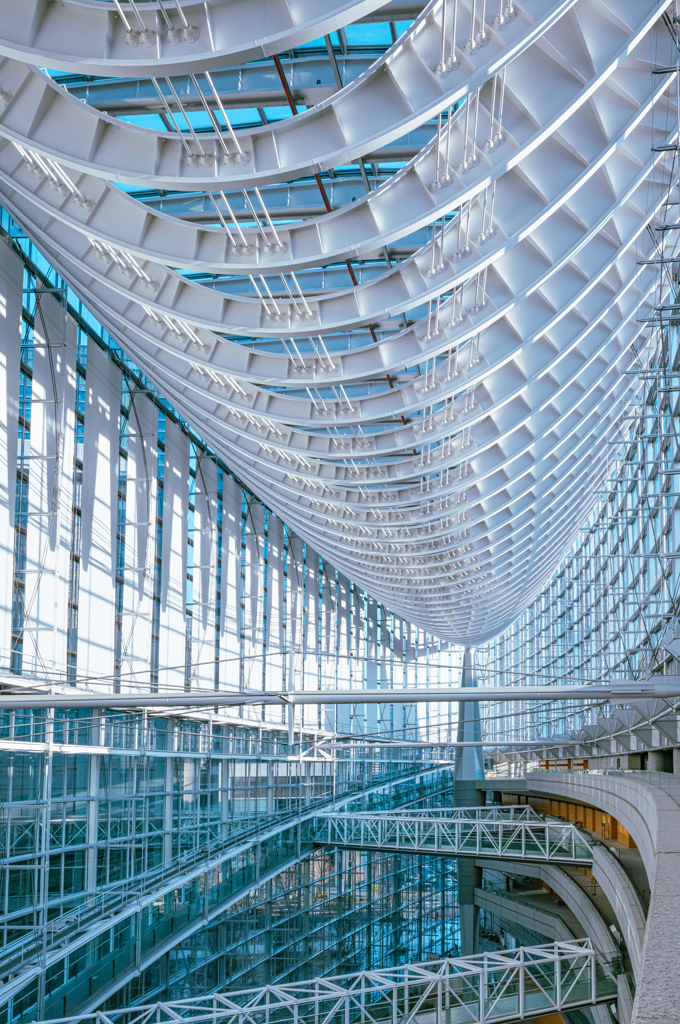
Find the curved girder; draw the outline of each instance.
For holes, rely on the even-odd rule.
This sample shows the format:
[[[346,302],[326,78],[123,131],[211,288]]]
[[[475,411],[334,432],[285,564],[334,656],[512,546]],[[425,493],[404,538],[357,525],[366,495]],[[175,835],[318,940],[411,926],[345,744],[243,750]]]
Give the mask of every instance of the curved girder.
[[[325,101],[291,119],[238,134],[240,154],[230,134],[202,133],[196,139],[142,128],[103,114],[72,97],[47,76],[13,60],[0,62],[0,85],[7,100],[4,112],[0,112],[1,133],[77,171],[141,187],[184,188],[237,188],[263,185],[317,172],[348,162],[396,140],[477,89],[537,41],[577,0],[525,0],[521,16],[500,30],[488,26],[488,45],[468,53],[460,46],[460,66],[446,76],[435,73],[439,56],[436,37],[441,31],[442,0],[432,0],[402,38],[359,77]],[[636,38],[653,5],[644,0],[642,18],[634,15],[624,31],[613,18],[604,51]],[[220,116],[206,81],[203,87],[218,120]],[[461,0],[460,26],[470,14]]]
[[[597,324],[597,320],[591,317],[591,320],[583,331],[574,335],[571,345],[572,354],[583,346],[585,337],[594,330]],[[489,338],[489,349],[496,352],[496,357],[500,359],[500,366],[506,368],[508,359],[507,352],[502,352],[499,357],[499,349],[498,340],[491,335]],[[207,394],[205,396],[206,400],[213,404],[218,400],[220,403],[220,414],[223,415],[227,405],[215,396]],[[611,313],[616,306],[619,300],[616,296],[603,306],[603,311]],[[419,460],[415,459],[408,476],[422,474],[422,464],[418,465]],[[592,288],[590,286],[584,287],[580,294],[581,300],[588,299],[592,300]],[[520,346],[520,355],[524,351],[525,355],[530,349],[536,339],[529,337],[523,346]],[[625,279],[628,281],[631,288],[639,287],[639,283],[634,274],[630,278],[630,274],[624,274]],[[563,316],[554,318],[553,329],[560,329],[564,331]],[[491,403],[494,408],[499,405],[501,397],[497,392],[491,396]],[[311,450],[307,450],[307,460],[311,459],[316,464],[318,464],[318,451],[315,455]],[[238,440],[242,447],[247,447],[247,439],[249,435],[244,432]],[[261,440],[255,439],[251,433],[250,438],[255,446],[254,453],[261,445]],[[275,421],[261,417],[259,421],[261,427],[268,422],[273,425]],[[192,390],[197,390],[196,384],[187,382],[185,386]],[[547,371],[553,373],[555,368],[554,363],[547,364]],[[578,314],[573,322],[577,326],[583,320]],[[460,387],[466,386],[465,371],[463,371],[463,380]],[[235,424],[235,420],[230,424],[238,433],[238,428]],[[303,477],[307,475],[304,470],[297,470]],[[608,296],[606,287],[603,293],[604,300]],[[273,440],[274,437],[273,432],[267,440]],[[381,467],[385,464],[382,457],[380,463]],[[192,411],[196,417],[197,411],[194,407]],[[180,379],[184,380],[184,374],[179,374]],[[555,392],[555,397],[559,399],[559,392]],[[212,413],[213,422],[215,422],[215,414]],[[539,337],[541,332],[539,327],[537,334]],[[470,422],[474,421],[475,417],[471,416]],[[446,465],[448,466],[450,460],[446,459]],[[334,486],[338,486],[337,477]],[[609,271],[605,268],[603,275]],[[185,405],[187,400],[185,394],[184,401]],[[280,440],[277,442],[284,448]],[[483,357],[481,362],[487,362]],[[542,325],[544,330],[547,325]],[[653,209],[649,215],[653,215]],[[586,267],[581,269],[587,270],[587,263]],[[483,378],[484,373],[480,374]],[[379,435],[377,440],[380,440]],[[450,433],[450,426],[448,430]]]
[[[278,0],[190,0],[181,4],[181,12],[157,0],[134,5],[127,0],[60,0],[59,4],[39,0],[0,0],[0,53],[27,63],[76,73],[113,76],[170,74],[217,68],[261,59],[316,39],[381,8],[387,0]]]
[[[352,396],[350,411],[337,397],[327,403],[332,416],[322,416],[308,395],[291,396],[257,387],[249,376],[247,398],[234,387],[226,397],[224,383],[230,369],[210,351],[206,356],[190,338],[171,346],[147,333],[144,340],[155,346],[155,359],[169,371],[185,378],[190,386],[209,392],[231,416],[249,415],[242,428],[244,435],[269,438],[277,450],[317,458],[325,451],[327,460],[333,455],[330,437],[323,448],[310,446],[308,430],[321,423],[346,426],[357,420],[365,424],[391,419],[396,423],[393,432],[383,431],[375,437],[373,454],[379,457],[390,481],[396,475],[384,459],[400,452],[409,439],[415,444],[424,439],[417,420],[408,432],[398,419],[417,415],[427,395],[427,404],[444,402],[479,382],[490,388],[490,371],[502,371],[507,385],[510,362],[529,350],[535,363],[540,360],[541,337],[556,329],[568,311],[580,302],[593,301],[593,295],[605,277],[640,234],[667,192],[665,182],[648,183],[649,165],[639,171],[630,158],[625,162],[612,160],[592,183],[592,194],[586,198],[579,193],[547,223],[496,262],[486,280],[486,307],[472,312],[477,286],[472,282],[462,296],[466,324],[440,328],[440,335],[417,351],[398,353],[403,365],[438,356],[454,345],[459,351],[456,376],[432,373],[416,374],[410,384],[373,387],[371,394]],[[125,334],[137,348],[142,340],[124,294],[120,303],[109,293],[94,289],[77,264],[74,271],[82,293],[117,310]],[[508,322],[519,302],[523,321],[521,345],[513,341],[519,324]],[[441,423],[424,438],[434,441],[452,429],[444,415]],[[463,369],[471,341],[479,335],[475,365]],[[326,387],[341,380],[332,375],[316,384]],[[625,170],[637,172],[625,192]],[[614,199],[609,181],[616,179],[621,193]],[[422,337],[427,326],[426,318],[412,333]],[[547,230],[554,241],[548,255],[545,249]],[[375,347],[398,346],[401,336]],[[501,392],[494,389],[494,401],[500,409]],[[451,318],[453,302],[441,310]],[[63,258],[72,259],[68,251],[61,251]],[[274,431],[278,424],[285,441]],[[648,164],[661,162],[659,154]],[[382,366],[390,374],[396,368]],[[584,214],[593,220],[583,223]]]
[[[649,205],[647,175],[662,155],[649,156],[651,137],[645,123],[634,133],[628,124],[626,141],[603,161],[594,161],[578,179],[581,187],[576,189],[572,180],[566,190],[555,174],[550,181],[559,192],[561,201],[535,213],[532,233],[506,231],[517,216],[517,182],[513,180],[507,204],[498,203],[497,233],[504,240],[501,254],[489,268],[485,284],[486,306],[475,310],[476,283],[472,280],[460,297],[441,306],[439,336],[427,339],[427,319],[366,350],[372,361],[361,363],[362,351],[333,357],[338,362],[335,371],[303,375],[303,381],[327,388],[336,383],[360,382],[368,374],[390,373],[438,357],[455,346],[461,352],[479,334],[497,323],[520,303],[526,303],[528,323],[537,322],[531,307],[544,308],[545,298],[540,289],[558,289],[560,272],[577,280],[582,267],[593,261],[588,252],[595,248],[603,275],[610,264],[601,258],[604,244],[616,259],[617,247],[599,237],[603,231],[623,238],[626,231],[640,232],[639,210]],[[123,323],[138,331],[147,323],[146,341],[158,347],[157,357],[181,372],[177,358],[197,367],[196,378],[203,368],[215,376],[210,389],[228,408],[278,422],[288,431],[294,427],[308,428],[328,421],[306,393],[293,399],[284,393],[272,393],[257,385],[257,364],[266,359],[281,364],[283,357],[270,356],[244,361],[247,350],[227,340],[198,335],[207,344],[204,352],[189,336],[180,340],[166,327],[161,337],[155,334],[139,305],[130,301],[129,281],[112,292],[110,285],[102,276],[83,275],[88,263],[71,238],[62,239],[60,247],[69,259],[78,259],[75,271],[81,288],[116,311]],[[479,368],[462,372],[446,384],[438,381],[435,390],[424,375],[415,375],[410,385],[372,386],[371,396],[352,396],[352,412],[334,397],[327,402],[333,424],[348,424],[357,419],[366,424],[387,417],[412,416],[421,407],[425,393],[440,401],[485,376],[489,368],[481,362]],[[251,398],[240,400],[238,392],[226,401],[223,374],[247,380]],[[403,445],[404,433],[401,428],[391,441],[383,433],[375,449],[382,457]],[[294,364],[288,360],[288,376],[268,376],[268,383],[278,386],[295,381]],[[289,438],[282,446],[309,452],[306,434],[296,442]],[[493,343],[496,353],[509,349],[502,332]],[[563,312],[571,292],[562,290],[558,304]],[[463,322],[452,323],[453,305]],[[525,336],[524,347],[532,345],[533,334]],[[665,185],[656,185],[657,195],[664,195]],[[590,275],[590,289],[598,275]]]
[[[604,469],[601,453],[634,388],[630,372],[646,345],[645,319],[658,299],[649,224],[665,200],[671,156],[659,148],[675,142],[667,117],[670,79],[652,78],[649,51],[663,65],[669,36],[652,28],[667,3],[573,0],[552,29],[543,24],[531,45],[519,45],[505,72],[484,85],[507,42],[525,37],[531,18],[498,31],[459,69],[441,77],[433,74],[442,5],[431,3],[409,38],[391,49],[387,70],[402,69],[385,95],[408,95],[413,123],[450,102],[452,77],[469,101],[444,128],[439,145],[432,143],[363,202],[287,229],[283,250],[247,235],[243,253],[233,251],[226,231],[201,228],[139,209],[78,158],[70,172],[51,164],[66,190],[50,189],[48,172],[39,181],[25,165],[47,160],[45,123],[36,115],[22,138],[0,145],[0,189],[30,234],[138,365],[238,474],[320,553],[404,617],[450,640],[478,644],[498,633],[541,588],[587,514]],[[356,255],[422,230],[438,218],[437,240],[353,289],[262,300],[239,292],[243,283],[188,281],[176,268],[249,276],[284,275]],[[399,331],[382,324],[370,346],[352,340],[352,328],[410,308],[418,310],[418,322]],[[313,167],[331,166],[352,149],[335,147],[335,136],[317,134]],[[330,102],[277,128],[279,141],[305,123],[321,125]],[[390,138],[400,111],[389,121],[379,104],[373,138]],[[254,176],[257,158],[236,168],[248,185],[275,179]],[[356,111],[347,121],[358,139],[373,111]],[[497,146],[493,125],[500,120],[495,92],[504,96],[503,146]],[[527,4],[535,25],[556,7]],[[293,175],[305,160],[304,147],[287,165]],[[32,73],[45,96],[56,91]],[[45,118],[63,106],[45,103]],[[379,82],[377,64],[364,78]],[[14,130],[0,113],[6,137]]]
[[[336,545],[329,547],[329,535],[323,531],[324,517],[322,513],[316,513],[312,516],[311,531],[309,519],[305,516],[304,512],[300,515],[296,504],[282,504],[271,491],[269,484],[267,484],[268,500],[272,500],[274,504],[290,523],[296,527],[323,554],[332,559],[342,554],[346,566],[347,562],[347,538],[343,537],[342,546]],[[595,397],[591,411],[590,418],[604,429],[603,424],[610,426],[615,422],[617,414],[620,410],[614,403],[607,402],[608,392],[604,392],[600,395]],[[598,451],[596,443],[597,435],[593,436],[586,428],[590,417],[586,416],[581,420],[579,432],[581,436],[580,448],[582,452],[582,457],[599,473],[597,458]],[[557,474],[557,482],[564,481],[565,477],[574,472],[574,461],[573,456],[557,462],[554,458],[548,469]],[[236,470],[252,475],[252,467],[239,459],[239,447],[227,448],[226,453],[230,462]],[[612,386],[623,388],[625,393],[630,390],[631,379],[616,371],[612,376]],[[354,569],[352,569],[358,580],[366,578],[366,565],[367,557],[362,551]],[[559,505],[560,512],[554,514],[559,518],[560,514],[566,516],[569,521],[569,525],[573,528],[573,512],[568,503]],[[415,586],[416,580],[412,587],[416,604],[412,617],[417,620],[415,610],[420,599],[426,600],[428,596],[427,589],[423,592]],[[415,535],[422,537],[425,544],[432,536],[426,525],[415,529]],[[166,387],[165,381],[161,381],[161,385],[174,401],[182,402],[182,394]],[[585,490],[586,494],[590,493],[595,485],[601,481],[598,475]],[[603,414],[597,410],[601,399],[604,398],[607,411]],[[534,467],[537,471],[537,479],[543,479],[540,460]],[[627,369],[634,365],[634,353],[630,359],[620,368]],[[422,619],[424,608],[420,607],[420,624],[424,625],[428,618]],[[399,588],[399,606],[403,606],[401,582]],[[572,500],[579,497],[579,490],[570,492]],[[376,593],[376,580],[373,576],[371,589]],[[567,473],[560,473],[562,463],[566,463]],[[478,585],[474,580],[469,580],[465,584]],[[446,633],[450,633],[451,625],[449,620],[447,627]],[[386,600],[385,591],[381,590],[380,596]],[[414,528],[410,526],[410,535],[412,539]],[[390,529],[395,529],[390,519]],[[380,531],[383,527],[377,526],[376,531]],[[517,452],[516,457],[521,457],[521,452]],[[413,540],[409,539],[408,543],[413,545]],[[447,601],[446,610],[451,606]],[[408,578],[404,581],[404,585],[408,584]],[[215,445],[220,451],[220,444]],[[422,570],[427,573],[427,566]],[[532,527],[536,529],[536,522]],[[384,547],[384,543],[377,546]],[[441,598],[436,599],[441,603]],[[554,536],[553,530],[550,536]],[[396,581],[392,580],[392,586]]]
[[[296,503],[282,502],[267,482],[268,501],[303,537],[332,562],[338,563],[380,600],[389,601],[411,621],[444,637],[492,636],[498,629],[498,622],[516,613],[517,599],[538,592],[545,582],[545,562],[553,564],[572,542],[578,526],[574,520],[574,508],[585,508],[584,503],[602,483],[600,456],[603,450],[601,434],[586,430],[587,420],[580,424],[586,433],[580,447],[581,459],[591,467],[591,475],[574,481],[549,518],[549,530],[545,521],[535,520],[535,511],[531,506],[524,511],[524,523],[503,522],[504,532],[512,532],[517,547],[536,536],[533,551],[518,554],[511,550],[502,561],[495,557],[493,564],[483,551],[478,559],[469,517],[460,522],[453,518],[448,535],[463,548],[454,550],[455,561],[447,575],[430,585],[427,580],[432,570],[428,560],[421,557],[411,575],[388,564],[384,552],[390,548],[386,538],[395,530],[391,524],[379,539],[366,544],[352,557],[347,534],[331,540],[327,514],[301,511]],[[602,429],[613,426],[623,407],[622,402],[631,392],[631,381],[620,374],[611,388],[597,395],[590,418]],[[252,474],[252,467],[240,463],[237,447],[221,448],[238,471]],[[573,472],[576,455],[572,451],[569,458],[552,462],[550,469],[559,472],[563,461],[569,473]],[[426,544],[437,542],[424,526],[414,534]],[[636,358],[632,357],[621,366],[622,373],[636,366]],[[603,416],[596,407],[603,401],[607,403],[607,411]],[[469,558],[482,563],[476,571],[470,568]],[[493,602],[493,593],[499,589],[504,601]],[[535,566],[532,575],[525,571],[527,560]],[[408,549],[417,552],[418,548],[411,538]],[[625,397],[618,401],[615,390],[617,386]]]
[[[276,300],[276,310],[268,301],[219,292],[171,271],[142,266],[135,288],[130,289],[130,266],[119,264],[88,235],[68,244],[72,252],[104,283],[108,278],[127,303],[136,292],[137,300],[158,322],[160,318],[186,320],[205,332],[280,337],[282,331],[297,337],[373,322],[397,309],[412,308],[458,287],[493,263],[498,264],[528,232],[563,204],[620,142],[618,133],[614,139],[603,138],[604,148],[589,164],[584,158],[568,160],[575,137],[582,137],[594,114],[603,118],[608,111],[614,128],[625,135],[630,157],[641,159],[626,133],[649,114],[652,99],[633,96],[625,100],[609,81],[589,101],[587,108],[579,108],[566,124],[566,139],[554,136],[535,157],[554,167],[550,184],[531,194],[523,193],[527,221],[515,225],[514,235],[504,237],[494,218],[495,239],[488,243],[485,194],[457,223],[451,224],[440,238],[397,267],[349,291],[330,292],[306,299]],[[32,219],[35,205],[27,189],[18,184],[11,190],[9,182],[30,176],[14,149],[0,152],[0,180],[4,177],[13,206]],[[43,233],[57,239],[66,226],[41,203]],[[503,200],[517,216],[519,190],[512,181],[497,197],[501,221]],[[649,140],[642,132],[636,137],[639,149],[648,146]],[[617,117],[611,117],[612,95],[616,97]],[[108,271],[101,272],[102,255],[108,259]],[[4,170],[11,159],[14,176]],[[626,63],[619,69],[622,75],[630,73]],[[545,202],[547,189],[557,195]],[[291,359],[287,370],[295,372]],[[461,259],[461,244],[467,250]],[[215,340],[204,339],[207,346]]]
[[[441,135],[438,157],[436,140],[397,174],[362,199],[325,216],[276,230],[279,245],[268,227],[261,233],[231,231],[231,239],[223,227],[204,227],[155,211],[105,182],[83,173],[68,178],[72,186],[57,190],[49,166],[33,158],[30,151],[3,145],[0,167],[45,214],[136,258],[207,273],[242,274],[296,270],[367,253],[434,222],[483,194],[512,169],[524,181],[531,181],[531,171],[522,166],[540,160],[553,161],[556,180],[564,179],[564,188],[577,172],[573,150],[577,147],[581,173],[622,139],[647,110],[653,94],[647,52],[628,56],[632,46],[615,38],[599,51],[588,79],[573,74],[565,84],[563,66],[569,54],[552,47],[547,56],[533,47],[514,62],[504,86],[503,146],[479,147],[476,165],[461,171],[468,147],[466,120],[461,110]],[[421,251],[391,271],[352,291],[353,316],[371,319],[390,310],[386,303],[418,303],[438,285],[469,265],[453,268],[450,262],[456,251],[449,229],[448,273],[421,281],[429,272],[428,254]],[[543,78],[548,97],[542,104],[539,120],[524,96],[526,78],[539,55],[543,57]],[[476,116],[482,138],[492,137],[496,121],[490,113],[495,90],[490,81],[480,94]],[[276,322],[267,331],[245,310],[236,330],[271,336],[276,333]],[[637,8],[639,24],[646,25],[655,19],[657,3],[647,0]],[[594,121],[604,126],[596,158],[588,136]],[[290,302],[279,304],[287,325],[295,329],[296,312]],[[553,182],[541,182],[547,207],[559,193]],[[343,325],[326,323],[321,308],[314,326],[326,330]],[[258,300],[232,295],[232,301],[262,307]],[[447,187],[433,190],[432,181],[447,179]],[[486,261],[495,255],[485,239]],[[662,79],[655,88],[668,88]],[[337,294],[327,301],[337,305]]]

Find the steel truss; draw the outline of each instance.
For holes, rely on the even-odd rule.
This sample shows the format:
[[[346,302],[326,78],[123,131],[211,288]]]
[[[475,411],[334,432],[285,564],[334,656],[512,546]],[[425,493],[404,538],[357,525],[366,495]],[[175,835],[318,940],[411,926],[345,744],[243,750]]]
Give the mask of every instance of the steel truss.
[[[5,943],[0,974],[0,1013],[10,1000],[18,1002],[36,980],[40,984],[49,973],[53,983],[69,964],[79,963],[82,974],[96,966],[100,978],[85,1009],[98,1005],[126,982],[125,969],[134,973],[140,963],[148,967],[183,937],[190,936],[261,884],[310,852],[311,840],[303,831],[316,812],[313,807],[299,807],[295,813],[272,815],[271,820],[231,824],[226,839],[205,842],[192,856],[186,854],[117,882],[68,895],[65,900],[50,902],[48,892],[40,906],[41,923],[20,932],[20,937]],[[407,773],[341,797],[342,805],[356,798],[360,791],[377,796],[386,788],[386,800],[397,803],[405,798],[398,785],[409,778],[414,788],[405,799],[423,799],[442,788],[438,771],[426,768],[424,773]],[[8,805],[0,822],[0,834],[11,835],[15,843],[26,839],[34,843],[46,834],[46,829],[30,828],[39,821],[29,819],[25,836],[16,829],[27,809]],[[23,852],[12,858],[10,868],[44,875],[54,847],[45,852]],[[131,935],[129,947],[110,956],[95,951],[95,944],[115,930]],[[0,925],[10,930],[25,908],[0,918]],[[93,843],[67,846],[69,851],[97,847]],[[195,831],[195,825],[178,823],[184,833]],[[450,779],[444,778],[443,789],[450,788]],[[109,835],[108,842],[115,846],[115,836]]]
[[[515,817],[511,814],[505,815],[502,810],[484,817],[466,809],[459,809],[459,814],[443,817],[433,812],[429,814],[337,814],[329,812],[315,822],[313,842],[330,845],[455,856],[484,856],[565,863],[592,864],[593,842],[572,823],[542,819],[536,816]]]
[[[205,997],[116,1009],[112,1015],[119,1024],[158,1024],[181,1021],[191,1024],[288,1024],[346,1024],[360,1021],[371,1024],[487,1024],[615,1000],[616,982],[610,967],[597,954],[589,939],[581,939],[400,967],[233,992],[213,994]],[[101,1012],[64,1018],[44,1024],[73,1024],[90,1020],[96,1024],[113,1024],[110,1015]]]

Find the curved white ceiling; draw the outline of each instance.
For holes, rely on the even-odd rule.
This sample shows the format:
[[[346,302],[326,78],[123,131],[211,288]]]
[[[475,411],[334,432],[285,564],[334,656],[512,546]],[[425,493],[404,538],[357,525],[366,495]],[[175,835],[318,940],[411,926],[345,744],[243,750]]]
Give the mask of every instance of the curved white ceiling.
[[[187,159],[195,138],[138,130],[87,107],[16,58],[76,68],[80,59],[59,34],[76,11],[96,35],[113,15],[107,2],[36,5],[31,31],[7,9],[0,21],[0,187],[4,202],[134,360],[239,475],[325,556],[404,617],[449,640],[476,645],[496,635],[532,600],[571,543],[600,483],[607,435],[629,398],[632,368],[647,340],[643,320],[656,301],[650,225],[668,190],[670,158],[659,146],[672,141],[674,75],[652,75],[652,65],[669,63],[671,44],[658,0],[531,0],[483,26],[463,0],[433,0],[400,40],[360,78],[315,109],[239,138],[245,157],[238,163],[232,134],[197,136],[209,158],[200,169]],[[255,189],[340,164],[384,144],[464,100],[420,154],[362,200],[310,220],[240,230],[227,208],[235,188]],[[216,1],[181,6],[202,34],[194,42],[162,45],[158,4],[138,5],[157,27],[155,64],[140,52],[137,70],[162,76],[226,65],[251,55],[263,39],[234,35],[229,53],[215,33],[213,51],[184,56],[205,43],[203,17],[237,16],[240,5]],[[115,180],[207,191],[215,205],[215,225],[202,226],[155,211],[115,188]],[[323,287],[328,264],[372,255],[387,244],[425,230],[430,241],[386,270],[360,274],[353,288]],[[341,3],[309,4],[310,24],[336,25],[380,4]],[[125,40],[115,35],[107,54],[93,47],[91,68],[122,75]],[[454,10],[457,18],[456,69],[448,71]],[[406,310],[416,320],[398,329],[394,317]],[[300,21],[286,29],[295,40],[309,28]],[[446,14],[443,75],[441,41],[443,10]],[[46,47],[62,45],[60,62]]]

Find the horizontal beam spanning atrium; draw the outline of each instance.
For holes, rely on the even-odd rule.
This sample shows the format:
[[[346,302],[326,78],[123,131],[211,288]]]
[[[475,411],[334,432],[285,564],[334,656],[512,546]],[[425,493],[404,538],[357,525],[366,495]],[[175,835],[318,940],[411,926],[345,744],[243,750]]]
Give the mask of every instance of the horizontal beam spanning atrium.
[[[5,205],[87,306],[167,399],[281,519],[374,597],[414,624],[448,641],[477,645],[495,636],[539,593],[573,541],[603,480],[603,454],[636,386],[631,375],[650,341],[646,322],[657,304],[656,243],[648,231],[667,201],[675,138],[673,42],[662,20],[671,0],[643,0],[624,9],[612,0],[531,0],[494,9],[465,0],[431,0],[360,75],[343,78],[335,55],[351,58],[341,26],[362,17],[391,21],[402,8],[363,0],[326,0],[308,16],[296,10],[262,42],[260,10],[214,0],[212,36],[201,5],[145,5],[135,24],[124,25],[140,5],[72,2],[36,9],[32,35],[8,13],[0,46],[0,191]],[[295,47],[325,34],[336,89],[307,110],[297,110]],[[92,86],[92,94],[116,88],[118,111],[128,89],[133,119],[139,95],[153,98],[155,128],[105,115],[74,75],[60,83],[39,69],[44,66],[125,78],[126,83]],[[239,64],[273,54],[277,60],[244,67],[244,81],[270,85],[290,107],[257,127],[239,128]],[[356,190],[339,183],[359,161]],[[59,64],[50,48],[56,36],[66,40]],[[81,16],[83,29],[75,36],[64,27]],[[373,189],[364,161],[373,160]],[[179,191],[163,205],[163,190]]]
[[[659,681],[614,681],[610,684],[585,684],[569,686],[465,687],[372,690],[368,689],[341,690],[240,692],[210,691],[151,693],[130,692],[126,694],[78,690],[65,693],[44,694],[34,691],[0,694],[0,708],[114,707],[193,707],[259,705],[295,706],[300,705],[369,704],[500,701],[534,702],[538,700],[610,700],[623,701],[659,697],[675,697],[680,695],[680,677],[659,677]]]

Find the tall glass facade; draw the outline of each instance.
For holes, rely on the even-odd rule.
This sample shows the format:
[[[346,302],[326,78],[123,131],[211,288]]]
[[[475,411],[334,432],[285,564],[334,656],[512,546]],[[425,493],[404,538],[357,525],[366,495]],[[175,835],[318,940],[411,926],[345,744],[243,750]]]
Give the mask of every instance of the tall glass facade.
[[[170,715],[91,709],[0,712],[0,932],[4,947],[0,1022],[29,1021],[150,998],[176,998],[230,984],[246,986],[413,960],[459,948],[455,860],[313,848],[313,814],[324,807],[384,808],[450,799],[452,749],[358,745],[356,735],[451,739],[451,706],[388,704],[379,712],[358,702],[336,714],[321,704],[291,717],[284,709],[239,708]],[[249,493],[161,398],[52,270],[17,226],[2,214],[11,271],[22,283],[21,336],[16,338],[18,383],[16,489],[13,529],[11,614],[6,615],[5,669],[30,685],[86,683],[88,672],[118,694],[173,684],[183,693],[207,684],[219,689],[415,686],[456,678],[458,651],[414,630],[335,571]],[[64,573],[67,583],[49,606],[44,582]],[[61,445],[57,471],[43,472]]]
[[[209,986],[211,977],[240,975],[248,985],[268,971],[271,980],[315,963],[333,969],[343,962],[367,965],[397,946],[413,954],[414,944],[426,951],[453,943],[454,862],[418,865],[418,858],[313,853],[308,826],[316,809],[330,805],[381,809],[431,799],[451,789],[452,777],[441,752],[424,748],[377,751],[351,745],[328,759],[315,755],[313,735],[289,748],[286,733],[216,724],[210,720],[84,712],[70,715],[8,714],[3,720],[0,751],[3,855],[0,863],[4,983],[0,996],[5,1021],[64,1016],[106,1000],[180,991],[195,969]],[[419,925],[415,905],[428,908],[441,875],[446,878],[448,925],[446,940],[438,918]],[[344,935],[342,921],[365,903],[365,912]],[[296,960],[296,948],[309,940],[309,956]],[[266,930],[269,955],[256,955]]]
[[[441,685],[458,678],[459,649],[404,621],[333,567],[258,501],[180,418],[58,276],[15,222],[2,210],[4,258],[15,277],[22,267],[21,343],[10,335],[7,344],[16,344],[16,378],[7,373],[8,403],[18,388],[16,480],[7,481],[15,497],[9,522],[15,538],[7,573],[13,580],[11,603],[0,617],[0,664],[14,674],[76,682],[96,677],[117,692],[133,691],[138,686],[212,686],[229,689],[313,689]],[[416,739],[424,726],[430,738],[451,739],[451,706],[398,704],[374,708],[360,703],[339,709],[321,706],[298,711],[298,725],[347,733],[385,731]],[[287,725],[286,710],[245,709],[238,716]]]

